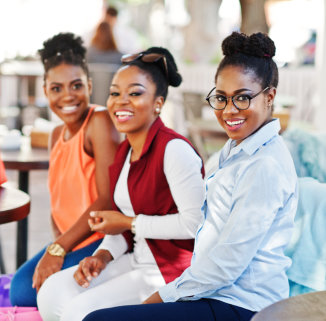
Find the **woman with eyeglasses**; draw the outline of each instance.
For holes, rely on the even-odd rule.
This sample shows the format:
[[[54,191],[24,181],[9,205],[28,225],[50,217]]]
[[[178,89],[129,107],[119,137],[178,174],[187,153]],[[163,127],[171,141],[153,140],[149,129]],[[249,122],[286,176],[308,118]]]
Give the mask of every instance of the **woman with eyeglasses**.
[[[235,32],[223,41],[222,46],[224,57],[217,70],[215,80],[216,86],[210,93],[207,99],[218,120],[230,138],[222,149],[215,172],[206,180],[206,198],[203,208],[203,220],[196,235],[194,252],[191,263],[181,276],[161,288],[146,300],[146,304],[98,310],[88,315],[83,321],[164,321],[217,321],[249,321],[255,312],[279,300],[286,298],[289,292],[288,281],[285,272],[291,262],[284,254],[284,250],[290,239],[297,202],[297,177],[290,154],[278,133],[280,129],[279,119],[272,119],[272,107],[278,81],[278,71],[275,63],[272,59],[275,53],[274,42],[266,35],[259,33],[248,36]]]
[[[122,58],[122,65],[113,78],[107,103],[109,113],[117,130],[126,135],[126,139],[119,147],[113,164],[110,168],[110,176],[113,210],[107,211],[95,211],[91,213],[90,224],[92,230],[107,234],[93,256],[83,259],[79,265],[59,273],[46,281],[38,294],[38,306],[44,320],[79,321],[90,312],[101,308],[141,303],[151,294],[180,275],[189,266],[192,255],[195,233],[202,218],[200,209],[204,201],[203,162],[188,140],[165,126],[159,116],[167,96],[169,86],[179,86],[181,78],[173,58],[169,51],[163,48],[153,47],[136,55],[127,55]]]

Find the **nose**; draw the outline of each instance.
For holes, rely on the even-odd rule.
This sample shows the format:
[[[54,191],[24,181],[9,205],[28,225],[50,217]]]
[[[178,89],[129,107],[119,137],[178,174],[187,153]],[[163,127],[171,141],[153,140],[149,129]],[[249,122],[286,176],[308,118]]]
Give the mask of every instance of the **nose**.
[[[235,106],[233,102],[232,97],[228,97],[227,99],[227,103],[225,109],[224,108],[223,113],[231,113],[233,114],[238,112],[239,111]]]
[[[74,99],[73,91],[68,88],[64,88],[62,92],[63,97],[62,95],[62,97],[63,99],[68,101]]]
[[[108,109],[109,110],[110,110],[116,106],[119,107],[129,103],[129,101],[128,94],[125,94],[121,93],[117,96],[115,96],[109,95],[107,100],[106,105]]]
[[[127,93],[121,93],[118,98],[117,102],[120,104],[124,104],[129,103],[129,94]]]

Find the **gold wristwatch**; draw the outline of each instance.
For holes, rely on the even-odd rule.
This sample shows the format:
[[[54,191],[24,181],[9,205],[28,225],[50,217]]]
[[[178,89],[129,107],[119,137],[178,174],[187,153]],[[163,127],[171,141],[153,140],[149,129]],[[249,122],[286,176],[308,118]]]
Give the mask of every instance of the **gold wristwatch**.
[[[57,243],[53,243],[47,247],[47,251],[50,255],[55,256],[65,257],[66,253],[62,246],[61,245]]]

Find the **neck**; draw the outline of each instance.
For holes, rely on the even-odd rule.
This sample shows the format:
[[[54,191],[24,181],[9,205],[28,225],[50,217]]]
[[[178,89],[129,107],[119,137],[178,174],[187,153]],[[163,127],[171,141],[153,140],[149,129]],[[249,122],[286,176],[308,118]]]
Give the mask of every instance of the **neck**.
[[[65,133],[65,139],[69,139],[75,135],[79,130],[83,124],[88,114],[89,110],[89,108],[87,108],[83,114],[82,117],[79,118],[79,120],[73,123],[65,123],[66,130]]]
[[[147,132],[140,134],[142,135],[138,134],[134,135],[135,134],[129,134],[128,133],[127,138],[132,149],[131,160],[131,161],[135,161],[139,159],[141,155],[146,139],[148,131]]]
[[[126,136],[132,149],[131,160],[131,161],[135,161],[139,159],[141,155],[149,130],[155,120],[146,128],[146,129],[132,133],[128,133]]]

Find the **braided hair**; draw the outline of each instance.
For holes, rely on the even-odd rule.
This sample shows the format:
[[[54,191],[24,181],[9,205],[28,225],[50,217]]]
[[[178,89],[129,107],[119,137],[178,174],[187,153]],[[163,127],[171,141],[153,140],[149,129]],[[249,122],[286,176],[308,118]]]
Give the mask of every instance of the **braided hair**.
[[[86,49],[83,45],[83,40],[78,36],[76,36],[72,33],[60,33],[47,40],[43,44],[43,48],[37,51],[40,55],[44,67],[45,73],[45,78],[47,73],[50,69],[55,67],[63,63],[76,66],[80,66],[88,77],[89,75],[88,69],[85,57],[86,53]]]
[[[272,58],[275,54],[276,49],[273,41],[265,34],[259,32],[248,36],[242,33],[234,32],[222,41],[222,49],[224,57],[220,63],[215,76],[215,82],[221,70],[228,66],[238,66],[244,68],[244,70],[253,71],[256,77],[256,81],[261,84],[262,88],[268,87],[273,87],[277,88],[278,82],[278,68]]]
[[[122,63],[125,65],[136,66],[150,76],[153,81],[156,85],[156,96],[162,96],[165,100],[167,96],[169,86],[177,87],[182,83],[182,78],[178,71],[177,66],[174,59],[172,55],[166,48],[160,47],[151,47],[144,51],[139,54],[148,54],[152,53],[161,54],[165,57],[167,65],[167,71],[166,73],[163,60],[161,59],[153,63],[144,62],[140,59],[137,59],[130,62]]]

